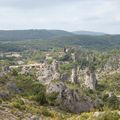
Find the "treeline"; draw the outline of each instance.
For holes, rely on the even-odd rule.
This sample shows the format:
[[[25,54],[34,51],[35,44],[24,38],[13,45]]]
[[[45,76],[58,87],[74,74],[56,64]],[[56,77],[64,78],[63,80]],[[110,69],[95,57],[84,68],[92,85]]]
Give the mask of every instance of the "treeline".
[[[72,33],[64,31],[56,30],[27,30],[29,31],[22,30],[24,31],[0,31],[0,51],[21,51],[31,49],[48,50],[54,48],[61,48],[67,46],[78,46],[83,48],[87,48],[97,50],[102,50],[102,51],[116,48],[120,48],[120,35],[102,35],[98,36],[86,35],[76,35]]]

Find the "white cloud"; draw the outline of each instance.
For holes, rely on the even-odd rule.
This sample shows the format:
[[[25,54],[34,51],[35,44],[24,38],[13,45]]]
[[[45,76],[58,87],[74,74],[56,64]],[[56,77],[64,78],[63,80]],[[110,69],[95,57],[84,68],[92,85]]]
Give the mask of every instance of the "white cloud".
[[[70,31],[79,30],[85,30],[98,31],[110,33],[120,33],[120,14],[119,16],[120,8],[120,1],[118,0],[43,0],[15,0],[0,0],[0,29],[34,29],[38,28],[43,29],[47,28],[52,29],[62,29]]]

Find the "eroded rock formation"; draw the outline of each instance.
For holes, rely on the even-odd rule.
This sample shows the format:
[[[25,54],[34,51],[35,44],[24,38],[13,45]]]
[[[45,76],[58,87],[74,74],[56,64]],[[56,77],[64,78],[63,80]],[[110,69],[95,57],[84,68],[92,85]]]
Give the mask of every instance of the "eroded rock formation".
[[[54,93],[54,92],[58,93],[57,99],[57,103],[59,103],[59,106],[60,108],[71,112],[78,113],[86,111],[88,111],[93,108],[93,104],[91,100],[89,100],[91,99],[83,96],[80,96],[79,92],[76,90],[72,90],[67,87],[66,86],[63,82],[51,82],[49,86],[47,88],[47,93]]]
[[[53,61],[51,65],[45,64],[42,69],[41,68],[38,74],[38,79],[41,83],[45,84],[49,84],[52,80],[58,80],[60,78],[60,74],[58,72],[58,62],[57,61]]]
[[[95,71],[94,69],[88,67],[87,69],[86,67],[85,74],[85,83],[86,87],[91,88],[89,89],[95,90],[97,83],[97,81]]]
[[[72,69],[71,75],[71,79],[70,79],[72,83],[76,83],[77,85],[78,81],[77,68],[77,66],[74,66]]]

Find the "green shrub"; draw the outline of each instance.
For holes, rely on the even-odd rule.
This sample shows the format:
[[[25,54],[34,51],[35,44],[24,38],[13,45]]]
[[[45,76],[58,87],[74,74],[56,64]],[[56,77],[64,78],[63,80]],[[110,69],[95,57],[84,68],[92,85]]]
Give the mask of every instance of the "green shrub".
[[[52,64],[53,60],[51,59],[47,60],[48,65],[49,64]]]
[[[101,113],[97,116],[94,115],[94,113],[82,113],[79,118],[78,116],[78,119],[81,120],[120,120],[120,116],[117,112],[105,111]]]
[[[2,104],[2,99],[0,99],[0,104]]]
[[[111,110],[118,109],[119,109],[120,105],[120,102],[116,96],[112,96],[108,98],[106,102],[106,105],[107,107],[113,109]]]
[[[46,103],[47,102],[46,99],[46,91],[44,86],[38,83],[37,84],[33,84],[32,90],[33,92],[34,97],[35,95],[35,100],[41,104],[41,105]]]
[[[12,75],[15,76],[19,75],[18,74],[18,71],[15,69],[12,70]]]
[[[46,95],[48,103],[51,105],[55,105],[56,103],[56,99],[58,95],[58,93],[54,92]]]
[[[53,117],[53,115],[45,108],[43,108],[42,113],[44,116],[49,117]]]
[[[120,120],[120,115],[116,112],[108,112],[110,111],[106,112],[102,114],[95,118],[97,119],[94,120]]]
[[[79,118],[79,120],[88,120],[90,115],[90,113],[82,113]]]
[[[17,99],[11,103],[12,106],[21,110],[25,110],[25,108],[24,101],[20,99]]]
[[[45,104],[46,102],[46,90],[44,86],[38,82],[32,80],[35,80],[35,76],[33,74],[32,76],[28,75],[19,75],[17,76],[16,76],[14,81],[17,87],[22,91],[21,94],[23,96],[29,98],[38,102],[41,104]]]
[[[58,61],[67,61],[71,60],[71,55],[70,54],[66,54],[58,59],[60,60]]]
[[[45,93],[43,92],[39,92],[36,96],[35,94],[34,100],[38,102],[38,103],[42,105],[47,103]]]
[[[108,102],[107,101],[109,97],[109,95],[107,94],[103,94],[102,99],[104,102]]]

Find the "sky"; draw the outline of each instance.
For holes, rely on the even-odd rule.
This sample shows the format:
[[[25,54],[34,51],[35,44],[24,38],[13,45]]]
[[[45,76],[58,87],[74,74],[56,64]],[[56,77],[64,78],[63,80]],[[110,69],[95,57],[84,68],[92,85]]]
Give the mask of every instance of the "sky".
[[[80,31],[78,30],[93,31],[102,32],[114,34],[120,34],[120,0],[0,0],[0,30],[4,30],[23,29],[58,29],[70,31]]]

